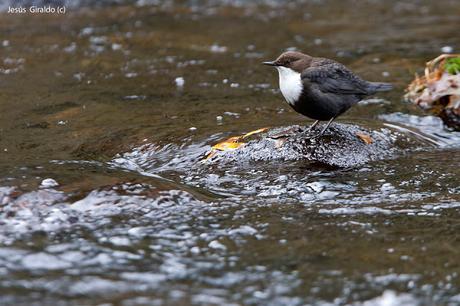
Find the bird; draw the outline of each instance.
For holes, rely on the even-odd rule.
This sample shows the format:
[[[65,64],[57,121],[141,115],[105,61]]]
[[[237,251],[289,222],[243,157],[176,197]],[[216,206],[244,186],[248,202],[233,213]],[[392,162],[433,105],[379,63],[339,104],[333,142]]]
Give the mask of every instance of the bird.
[[[272,61],[263,62],[264,65],[273,66],[278,70],[279,76],[279,86],[282,94],[289,105],[297,112],[316,121],[304,132],[310,132],[317,126],[320,121],[327,121],[327,123],[320,133],[309,138],[315,138],[324,134],[334,120],[365,97],[380,92],[392,90],[393,86],[389,83],[377,82],[370,82],[362,79],[342,64],[332,59],[311,56],[297,51],[288,51],[281,54],[276,60]]]

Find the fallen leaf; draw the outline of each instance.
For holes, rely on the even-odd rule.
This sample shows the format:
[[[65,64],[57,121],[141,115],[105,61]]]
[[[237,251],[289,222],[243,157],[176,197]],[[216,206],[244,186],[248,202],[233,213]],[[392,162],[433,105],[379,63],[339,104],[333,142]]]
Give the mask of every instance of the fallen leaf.
[[[252,135],[257,134],[264,132],[268,130],[268,128],[262,128],[249,132],[242,136],[242,138],[246,138]]]
[[[245,142],[241,142],[242,137],[232,137],[222,142],[218,143],[211,148],[213,149],[223,151],[231,150],[236,149],[240,147],[245,144]]]
[[[264,132],[268,130],[268,128],[262,128],[247,133],[241,136],[237,136],[231,137],[225,140],[214,145],[211,149],[211,150],[204,160],[206,161],[216,155],[217,151],[228,151],[237,149],[246,144],[247,143],[242,141],[242,140],[250,136]]]
[[[356,136],[358,136],[364,143],[368,144],[372,144],[373,142],[373,140],[370,135],[364,133],[358,132],[357,131]]]

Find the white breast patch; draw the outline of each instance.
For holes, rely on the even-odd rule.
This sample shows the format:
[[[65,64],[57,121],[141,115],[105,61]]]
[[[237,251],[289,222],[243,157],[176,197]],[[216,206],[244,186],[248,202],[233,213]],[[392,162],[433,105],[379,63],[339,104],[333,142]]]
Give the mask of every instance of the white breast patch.
[[[280,89],[284,97],[289,104],[293,105],[298,98],[300,97],[302,90],[301,74],[291,69],[286,67],[278,66],[277,69],[279,73],[279,83]]]

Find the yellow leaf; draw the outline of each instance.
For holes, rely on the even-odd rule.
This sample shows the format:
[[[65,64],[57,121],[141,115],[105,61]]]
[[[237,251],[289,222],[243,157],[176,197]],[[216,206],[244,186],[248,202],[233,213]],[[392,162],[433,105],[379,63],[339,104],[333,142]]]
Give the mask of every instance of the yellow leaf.
[[[252,135],[264,132],[268,130],[268,128],[262,128],[247,133],[241,136],[237,136],[231,137],[225,140],[214,145],[208,155],[206,156],[205,161],[211,158],[216,155],[217,151],[226,151],[233,150],[237,149],[246,144],[246,143],[242,141],[243,139],[248,137]]]
[[[356,134],[363,142],[367,144],[371,144],[373,143],[373,139],[370,136],[370,135],[364,133],[358,132]]]
[[[262,128],[249,132],[242,136],[242,138],[246,138],[252,135],[264,132],[268,130],[268,128]]]

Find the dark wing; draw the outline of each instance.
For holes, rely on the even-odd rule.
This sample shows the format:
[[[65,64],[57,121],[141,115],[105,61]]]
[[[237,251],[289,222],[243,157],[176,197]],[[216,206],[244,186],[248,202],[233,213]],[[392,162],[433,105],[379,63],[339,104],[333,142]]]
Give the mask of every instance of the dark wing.
[[[365,95],[369,94],[369,86],[368,82],[363,80],[355,75],[343,65],[335,62],[330,62],[322,65],[309,67],[302,72],[301,76],[303,83],[308,82],[324,93],[360,95]]]

